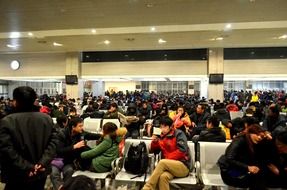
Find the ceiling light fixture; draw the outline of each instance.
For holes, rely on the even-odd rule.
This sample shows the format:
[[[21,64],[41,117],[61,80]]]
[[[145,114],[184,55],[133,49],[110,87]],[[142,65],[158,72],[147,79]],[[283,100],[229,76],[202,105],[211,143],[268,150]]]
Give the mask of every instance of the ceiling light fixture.
[[[109,40],[105,40],[104,43],[104,44],[109,45],[110,43],[110,41]]]
[[[278,39],[287,39],[287,34],[285,34],[283,35],[278,37]]]
[[[19,47],[21,45],[17,44],[7,44],[6,46],[10,48],[15,49]]]
[[[9,37],[12,38],[20,38],[21,35],[20,32],[11,32]]]
[[[216,37],[215,40],[217,41],[221,41],[225,38],[221,37]]]
[[[31,37],[35,36],[34,35],[32,32],[28,32],[28,36]]]
[[[151,27],[150,30],[151,31],[153,32],[157,30],[156,29],[155,27]]]
[[[225,25],[225,29],[228,30],[232,28],[232,24],[229,23]]]
[[[60,47],[64,45],[56,42],[53,42],[53,46],[55,46]]]
[[[168,42],[160,38],[158,41],[159,44],[162,44]]]
[[[154,5],[153,3],[147,3],[146,6],[147,8],[151,8],[155,6]]]
[[[91,31],[94,35],[96,33],[96,29],[92,29]]]

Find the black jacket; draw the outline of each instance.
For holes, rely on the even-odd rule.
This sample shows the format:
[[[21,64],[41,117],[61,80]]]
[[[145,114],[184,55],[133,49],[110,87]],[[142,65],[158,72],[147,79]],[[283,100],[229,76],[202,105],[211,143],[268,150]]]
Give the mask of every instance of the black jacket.
[[[259,163],[262,158],[259,158],[258,154],[257,156],[256,154],[256,145],[254,145],[254,153],[251,152],[248,146],[247,139],[245,135],[241,135],[243,136],[238,136],[237,138],[233,139],[232,143],[228,146],[223,156],[221,156],[218,162],[221,169],[221,170],[225,171],[236,170],[248,173],[248,166],[259,166]]]
[[[2,173],[1,171],[2,180],[6,181],[15,180],[23,180],[28,179],[28,173],[33,169],[35,164],[40,164],[44,166],[48,170],[51,160],[55,157],[57,142],[58,144],[57,134],[53,126],[53,122],[50,116],[42,113],[36,112],[24,112],[22,113],[15,113],[7,116],[0,121],[0,149],[1,157]]]
[[[200,115],[195,112],[194,113],[190,115],[190,118],[192,122],[193,122],[198,126],[196,127],[202,128],[206,128],[206,122],[210,116],[211,115],[207,112],[205,112],[201,115]]]
[[[215,127],[201,131],[201,133],[200,133],[198,141],[216,142],[224,142],[226,141],[226,137],[224,133],[220,127]]]
[[[78,149],[73,149],[73,145],[81,141],[82,140],[98,140],[101,136],[100,134],[96,134],[85,132],[72,136],[71,134],[71,130],[68,126],[67,128],[60,132],[59,137],[59,144],[57,147],[57,156],[63,158],[64,158],[64,164],[72,164],[75,159],[80,158],[80,154],[84,151],[89,150],[90,148],[86,146]]]

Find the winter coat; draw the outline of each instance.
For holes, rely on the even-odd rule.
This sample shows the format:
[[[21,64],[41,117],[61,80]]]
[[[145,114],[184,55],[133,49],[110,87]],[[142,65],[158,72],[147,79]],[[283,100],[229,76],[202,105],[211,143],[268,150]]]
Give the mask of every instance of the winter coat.
[[[111,165],[112,161],[119,157],[119,144],[122,139],[121,137],[117,137],[114,141],[108,136],[105,137],[104,137],[102,142],[101,142],[91,150],[87,151],[81,153],[81,158],[86,159],[92,159],[92,166],[95,171],[99,173],[111,171]]]

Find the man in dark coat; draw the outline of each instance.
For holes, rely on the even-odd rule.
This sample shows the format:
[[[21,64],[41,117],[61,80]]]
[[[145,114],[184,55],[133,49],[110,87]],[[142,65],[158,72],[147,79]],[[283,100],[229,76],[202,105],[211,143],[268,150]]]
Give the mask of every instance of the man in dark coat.
[[[47,175],[49,173],[50,163],[54,156],[56,151],[57,140],[57,136],[56,132],[53,128],[53,122],[50,116],[39,112],[34,112],[34,102],[36,99],[36,93],[31,87],[24,86],[14,89],[13,94],[15,113],[8,115],[0,121],[0,143],[1,165],[2,165],[1,172],[2,181],[6,183],[5,190],[31,189],[36,190],[43,190]]]

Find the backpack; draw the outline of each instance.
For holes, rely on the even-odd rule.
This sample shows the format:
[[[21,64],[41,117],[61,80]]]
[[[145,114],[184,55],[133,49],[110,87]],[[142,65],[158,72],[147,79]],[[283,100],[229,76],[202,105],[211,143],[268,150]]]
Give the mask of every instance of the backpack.
[[[133,178],[138,177],[139,177],[146,173],[147,172],[148,164],[149,160],[148,153],[145,142],[140,142],[139,144],[134,146],[135,145],[131,144],[128,150],[127,157],[125,158],[124,165],[125,170],[129,173],[135,174],[138,175]]]

